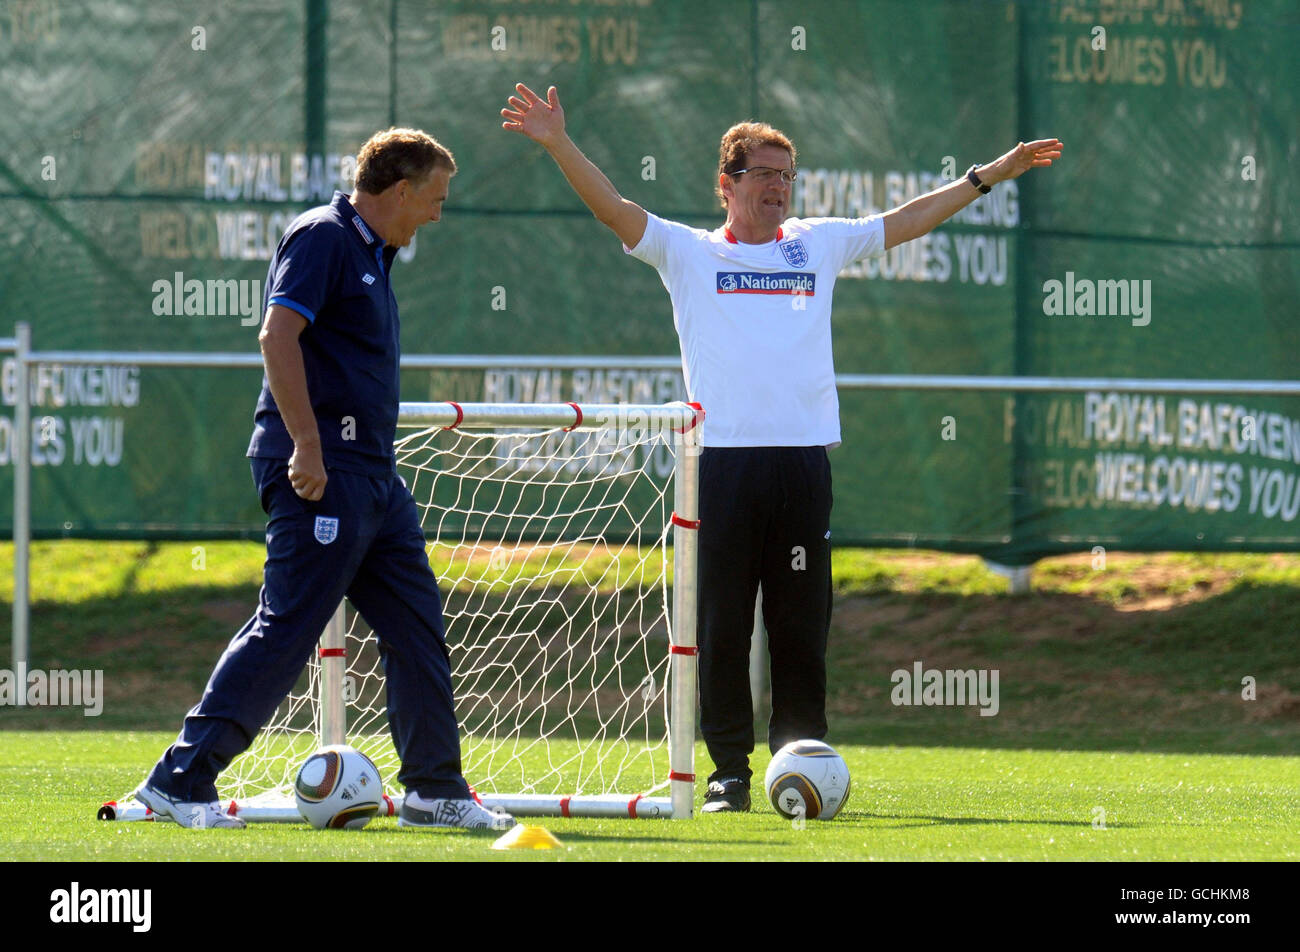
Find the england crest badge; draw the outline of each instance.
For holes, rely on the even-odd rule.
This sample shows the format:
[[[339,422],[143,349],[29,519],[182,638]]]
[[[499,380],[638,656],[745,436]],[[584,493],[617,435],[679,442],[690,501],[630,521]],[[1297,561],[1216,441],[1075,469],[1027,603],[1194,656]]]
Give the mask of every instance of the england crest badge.
[[[786,260],[792,267],[801,268],[808,264],[809,257],[805,246],[801,239],[796,237],[783,242],[778,246]]]
[[[314,535],[317,541],[323,544],[328,544],[336,538],[338,533],[339,521],[337,517],[316,516],[314,527]]]

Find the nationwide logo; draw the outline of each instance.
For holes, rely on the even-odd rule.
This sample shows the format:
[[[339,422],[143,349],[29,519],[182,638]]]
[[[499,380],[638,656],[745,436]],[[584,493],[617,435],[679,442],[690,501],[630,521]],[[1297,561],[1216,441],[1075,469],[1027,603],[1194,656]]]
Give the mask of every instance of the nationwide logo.
[[[792,272],[763,273],[751,272],[721,272],[717,273],[717,293],[722,294],[746,293],[751,294],[776,294],[813,296],[815,292],[815,275]]]

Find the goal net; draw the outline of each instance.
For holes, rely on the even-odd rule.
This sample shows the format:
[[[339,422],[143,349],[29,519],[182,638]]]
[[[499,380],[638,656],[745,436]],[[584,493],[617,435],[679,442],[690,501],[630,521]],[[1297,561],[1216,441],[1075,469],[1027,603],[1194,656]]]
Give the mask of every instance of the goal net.
[[[688,406],[439,404],[402,404],[396,448],[398,468],[420,508],[431,565],[440,582],[465,776],[483,802],[520,815],[691,816],[695,703],[695,544],[699,409]],[[222,794],[246,820],[299,820],[291,792],[295,773],[304,758],[321,744],[348,743],[370,756],[386,781],[392,812],[400,807],[399,762],[388,731],[381,663],[372,632],[358,613],[341,605],[311,664],[265,730],[220,779]]]

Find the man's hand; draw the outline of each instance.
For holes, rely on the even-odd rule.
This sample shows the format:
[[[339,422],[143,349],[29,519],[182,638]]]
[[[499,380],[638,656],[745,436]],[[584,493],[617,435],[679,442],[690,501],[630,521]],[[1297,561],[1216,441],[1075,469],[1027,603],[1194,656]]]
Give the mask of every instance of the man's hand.
[[[978,191],[962,176],[958,180],[934,190],[884,214],[883,219],[886,250],[924,235],[979,197]],[[981,183],[989,186],[1020,176],[1031,168],[1050,166],[1062,154],[1063,144],[1058,138],[1021,143],[993,162],[974,170]]]
[[[565,136],[565,121],[563,109],[559,102],[556,86],[549,87],[546,102],[524,84],[516,84],[517,96],[510,97],[508,101],[510,108],[501,109],[501,116],[507,120],[502,124],[504,129],[517,131],[547,148],[562,141]]]
[[[1028,143],[1021,142],[1015,147],[988,165],[976,170],[976,174],[984,184],[990,185],[1018,177],[1031,168],[1046,167],[1051,165],[1053,159],[1061,158],[1063,143],[1057,138],[1032,141]]]
[[[639,205],[623,198],[604,174],[579,150],[566,133],[564,113],[555,86],[549,87],[545,102],[521,82],[515,86],[518,94],[508,100],[511,108],[501,110],[503,129],[517,131],[542,145],[557,164],[576,193],[597,219],[611,229],[629,249],[637,246],[643,237],[647,224],[647,214]]]
[[[291,485],[298,496],[309,501],[319,501],[322,497],[328,479],[323,461],[322,449],[319,443],[295,443],[295,448],[288,465],[288,477]]]

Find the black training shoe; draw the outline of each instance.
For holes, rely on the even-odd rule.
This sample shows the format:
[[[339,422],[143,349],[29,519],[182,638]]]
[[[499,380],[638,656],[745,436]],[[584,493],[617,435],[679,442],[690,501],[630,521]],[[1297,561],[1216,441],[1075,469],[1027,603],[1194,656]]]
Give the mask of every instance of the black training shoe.
[[[725,812],[748,812],[751,807],[749,784],[745,781],[733,778],[711,782],[708,787],[701,813]]]

